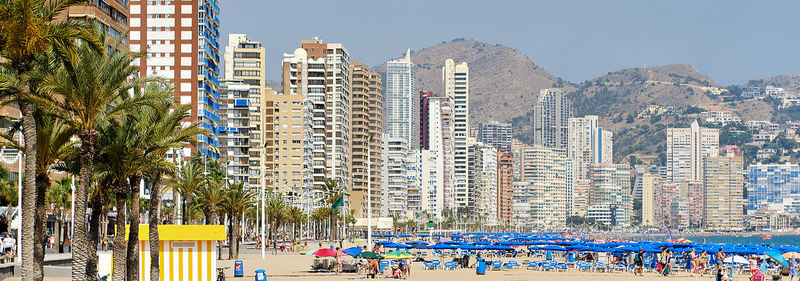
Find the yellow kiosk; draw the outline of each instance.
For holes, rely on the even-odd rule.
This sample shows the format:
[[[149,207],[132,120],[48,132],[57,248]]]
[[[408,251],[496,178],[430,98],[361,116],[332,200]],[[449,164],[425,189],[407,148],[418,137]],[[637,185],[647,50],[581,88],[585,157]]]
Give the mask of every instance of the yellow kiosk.
[[[216,281],[217,241],[222,241],[226,239],[226,233],[223,225],[159,225],[159,257],[160,281],[196,281]],[[139,270],[139,276],[142,281],[150,280],[150,268],[149,225],[139,225]],[[126,225],[126,235],[128,229]]]

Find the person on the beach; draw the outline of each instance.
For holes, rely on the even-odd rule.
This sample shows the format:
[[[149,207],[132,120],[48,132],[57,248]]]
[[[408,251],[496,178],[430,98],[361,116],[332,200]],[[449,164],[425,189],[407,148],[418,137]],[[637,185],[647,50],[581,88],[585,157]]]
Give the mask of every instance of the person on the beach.
[[[716,266],[718,270],[721,270],[723,268],[724,260],[726,256],[724,253],[722,248],[719,248],[718,252],[715,256],[716,260]]]
[[[639,247],[639,251],[636,254],[634,258],[634,263],[636,267],[635,266],[634,274],[643,276],[643,249]]]
[[[341,255],[340,248],[338,247],[335,248],[336,254],[335,252],[336,266],[336,273],[339,274],[341,273],[342,265]]]
[[[410,277],[411,266],[411,262],[410,259],[405,259],[403,263],[405,264],[405,269],[404,273],[406,277]]]
[[[707,258],[708,260],[707,251],[703,250],[700,255],[697,262],[696,272],[699,272],[701,277],[703,277],[705,270],[706,272],[707,266]]]
[[[377,275],[379,271],[379,264],[377,260],[375,259],[371,259],[369,262],[369,273],[368,278],[370,278],[370,277],[374,279]]]
[[[669,276],[671,267],[670,263],[671,253],[667,248],[662,255],[662,265],[663,263],[662,270],[662,275],[667,276]]]
[[[696,253],[694,248],[687,254],[686,259],[686,268],[687,270],[690,274],[690,276],[693,276],[693,272],[697,266],[696,261]]]

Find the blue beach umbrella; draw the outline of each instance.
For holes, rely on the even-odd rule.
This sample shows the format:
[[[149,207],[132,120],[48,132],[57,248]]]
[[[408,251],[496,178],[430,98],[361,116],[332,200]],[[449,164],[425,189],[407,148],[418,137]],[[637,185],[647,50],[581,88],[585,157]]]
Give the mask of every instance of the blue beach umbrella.
[[[782,265],[788,267],[790,266],[788,262],[779,252],[773,251],[767,251],[763,253],[777,261]]]
[[[363,249],[359,247],[352,247],[344,250],[342,250],[342,252],[351,256],[355,256],[357,255],[363,251]]]

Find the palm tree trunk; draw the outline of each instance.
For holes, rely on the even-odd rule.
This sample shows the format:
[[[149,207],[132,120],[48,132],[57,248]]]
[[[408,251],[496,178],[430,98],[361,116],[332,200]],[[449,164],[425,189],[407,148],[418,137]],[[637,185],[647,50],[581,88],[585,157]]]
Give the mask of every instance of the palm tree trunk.
[[[234,230],[233,222],[233,218],[234,217],[230,216],[230,223],[228,224],[229,252],[228,258],[229,260],[233,258],[233,245],[234,237],[233,228]]]
[[[88,280],[87,271],[96,271],[96,265],[92,268],[87,267],[88,251],[90,246],[87,240],[86,233],[86,210],[88,190],[91,183],[91,174],[93,163],[94,151],[94,147],[97,136],[96,132],[81,132],[79,136],[81,140],[81,149],[79,179],[79,184],[75,192],[75,200],[73,229],[72,250],[73,259],[72,274],[72,279],[80,281]],[[96,259],[96,252],[91,258]]]
[[[139,199],[140,192],[139,188],[141,179],[141,175],[137,174],[129,178],[128,184],[131,195],[131,199],[129,221],[129,234],[127,244],[127,280],[139,280],[139,272],[138,268],[139,264],[139,232],[140,212]]]
[[[238,218],[233,217],[232,219],[232,223],[231,236],[232,240],[229,246],[229,251],[231,254],[231,258],[234,259],[238,258],[238,246],[239,242],[238,233],[240,226],[240,219]]]
[[[126,210],[125,205],[128,193],[125,187],[120,188],[121,183],[116,183],[116,202],[117,208],[116,227],[113,245],[113,270],[112,279],[117,280],[125,280],[126,276],[125,272],[126,272],[127,245],[125,239],[125,234]]]
[[[185,194],[187,195],[183,198],[184,200],[184,204],[182,205],[183,211],[183,220],[182,224],[186,225],[191,224],[192,224],[191,219],[192,221],[191,211],[192,195],[190,194]]]
[[[22,210],[21,236],[19,242],[21,246],[22,264],[21,276],[23,280],[41,280],[43,277],[43,254],[41,259],[37,259],[35,255],[35,246],[42,242],[35,240],[36,216],[36,207],[37,193],[35,181],[36,173],[37,146],[36,123],[34,117],[34,105],[22,101],[19,105],[22,117],[22,131],[24,139],[24,146],[26,151],[23,184],[21,192],[23,201],[19,203]],[[30,85],[26,82],[20,90],[20,96],[26,96],[30,94]]]
[[[61,247],[61,235],[63,227],[63,218],[62,220],[61,215],[60,213],[58,217],[57,215],[56,225],[58,230],[55,230],[56,227],[54,227],[54,244],[53,246],[55,247],[54,252],[58,253],[62,253],[63,247]]]
[[[178,207],[178,195],[177,191],[173,187],[172,192],[172,200],[173,204],[172,215],[172,224],[178,224],[178,213],[179,211],[177,205]]]
[[[157,229],[159,222],[159,210],[161,199],[160,188],[161,190],[161,174],[157,171],[153,176],[150,194],[149,225],[149,242],[151,262],[150,265],[150,281],[159,281],[159,258],[160,252],[158,229]]]
[[[35,246],[34,251],[35,271],[34,280],[41,281],[43,278],[43,263],[47,238],[45,234],[47,227],[46,192],[50,184],[50,180],[46,171],[37,171],[36,182],[36,211],[34,235]]]
[[[98,258],[97,251],[97,247],[100,240],[100,230],[102,223],[102,218],[104,213],[103,209],[105,204],[103,198],[100,196],[95,197],[90,200],[92,211],[90,220],[89,239],[87,247],[88,249],[87,254],[88,258],[87,260],[86,275],[89,276],[96,277],[97,275]],[[73,247],[72,249],[73,253],[77,250]]]

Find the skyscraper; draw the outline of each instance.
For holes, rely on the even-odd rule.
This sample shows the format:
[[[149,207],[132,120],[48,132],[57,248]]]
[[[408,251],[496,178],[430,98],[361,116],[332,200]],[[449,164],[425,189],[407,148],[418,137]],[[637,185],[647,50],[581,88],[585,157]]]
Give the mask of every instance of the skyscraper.
[[[677,184],[685,180],[703,181],[703,159],[712,156],[717,156],[719,153],[719,129],[701,128],[695,119],[690,128],[667,128],[667,149],[666,153],[667,159],[667,176],[671,182]]]
[[[469,186],[469,207],[483,220],[482,222],[494,226],[497,222],[497,151],[494,147],[478,142],[474,142],[468,148],[470,152],[468,160],[469,172],[468,182]]]
[[[131,0],[129,6],[130,13],[129,24],[130,28],[129,39],[129,46],[132,51],[147,50],[148,57],[138,60],[141,74],[161,76],[170,80],[175,86],[175,95],[180,104],[192,104],[191,121],[197,120],[210,133],[197,136],[197,147],[203,154],[213,158],[219,158],[219,142],[218,138],[220,119],[218,115],[220,108],[219,96],[220,84],[219,80],[220,72],[218,65],[220,61],[220,25],[218,0],[178,1],[153,1]],[[185,156],[191,154],[188,147],[181,153]]]
[[[497,169],[497,206],[498,222],[502,224],[507,224],[511,223],[512,215],[512,198],[514,157],[511,151],[498,151],[497,162],[498,162]]]
[[[414,167],[416,163],[414,158],[417,154],[411,155],[407,149],[406,139],[402,138],[389,138],[385,136],[383,139],[385,149],[384,154],[382,194],[381,212],[381,216],[401,215],[402,216],[406,215],[409,208],[409,187],[415,187],[416,181],[410,173],[414,171]]]
[[[565,96],[563,89],[545,89],[541,90],[538,101],[533,110],[533,142],[543,146],[563,149],[567,149],[568,140],[569,120],[573,115],[573,111],[572,106]]]
[[[641,208],[642,215],[642,219],[641,226],[656,226],[654,205],[655,201],[655,184],[659,181],[658,176],[650,173],[646,173],[642,175],[642,185],[641,194],[642,210]]]
[[[589,192],[589,205],[587,211],[587,216],[595,219],[599,222],[612,226],[630,226],[630,218],[632,210],[631,185],[631,167],[625,164],[608,164],[604,163],[592,165],[590,171],[591,188]]]
[[[613,133],[606,131],[599,127],[599,117],[593,115],[583,117],[569,118],[568,133],[568,157],[574,161],[577,179],[587,179],[589,175],[589,166],[602,163],[612,163],[613,145],[612,137]]]
[[[421,149],[429,149],[428,145],[429,133],[429,101],[428,103],[429,98],[435,97],[435,94],[431,91],[420,91],[420,104],[419,142],[420,140],[419,147]]]
[[[409,48],[404,58],[388,61],[387,65],[385,81],[386,115],[386,134],[391,138],[404,138],[409,146],[407,150],[414,150],[418,148],[419,132],[418,122],[419,118],[419,100],[414,92],[415,74],[415,66],[411,61]]]
[[[227,96],[223,95],[221,99],[222,106],[232,110],[221,114],[224,123],[231,123],[228,118],[239,118],[236,125],[247,124],[247,128],[234,132],[228,131],[226,135],[239,134],[247,138],[238,142],[247,141],[246,147],[241,147],[241,152],[248,157],[234,160],[247,164],[246,174],[248,174],[247,181],[250,185],[259,185],[261,176],[261,166],[264,134],[265,120],[262,112],[266,109],[266,100],[262,92],[266,83],[264,67],[265,67],[265,49],[260,42],[252,41],[244,34],[230,34],[228,44],[225,49],[225,78],[229,81],[238,81],[249,86],[248,92],[229,92]],[[233,124],[221,124],[229,130]],[[269,180],[268,185],[273,184]]]
[[[512,127],[510,123],[500,123],[496,121],[491,121],[479,124],[478,131],[477,140],[487,145],[492,146],[499,151],[511,151]]]
[[[705,219],[707,228],[722,230],[740,230],[744,228],[744,222],[745,216],[744,212],[745,206],[744,189],[743,158],[741,155],[731,154],[723,156],[710,156],[705,159],[704,172],[705,200]]]
[[[436,169],[441,170],[442,183],[440,189],[436,190],[437,194],[441,193],[442,209],[455,209],[454,170],[453,114],[453,99],[449,97],[430,97],[428,100],[428,113],[427,148],[433,153],[437,154]]]
[[[568,185],[568,167],[566,154],[563,149],[546,147],[539,145],[523,146],[522,153],[521,182],[528,183],[528,193],[527,200],[530,207],[529,216],[530,224],[551,229],[564,226],[571,206],[572,190]]]
[[[309,84],[316,87],[307,89],[314,105],[314,143],[323,142],[324,151],[321,155],[317,153],[319,147],[315,146],[314,163],[315,185],[323,183],[317,181],[320,177],[336,180],[340,186],[350,189],[350,177],[350,104],[351,94],[350,55],[346,48],[340,43],[323,43],[322,39],[316,37],[310,40],[301,40],[301,48],[305,50],[309,60],[315,62],[309,64]],[[320,163],[325,165],[325,170],[318,169]]]
[[[468,151],[469,123],[469,68],[466,61],[456,65],[452,59],[446,59],[445,65],[442,69],[442,83],[444,96],[452,99],[453,105],[453,156],[454,169],[453,178],[454,182],[453,186],[454,192],[454,207],[467,207],[469,195],[468,188],[468,169],[467,165]]]
[[[381,178],[383,146],[382,141],[383,126],[382,109],[382,83],[379,73],[372,71],[360,62],[356,61],[352,63],[350,72],[352,76],[351,120],[351,138],[352,144],[351,149],[352,153],[351,158],[352,189],[349,194],[351,207],[355,212],[355,217],[366,217],[366,210],[368,209],[367,192],[371,193],[372,207],[372,215],[378,217],[380,209]],[[370,182],[368,190],[368,176]]]

